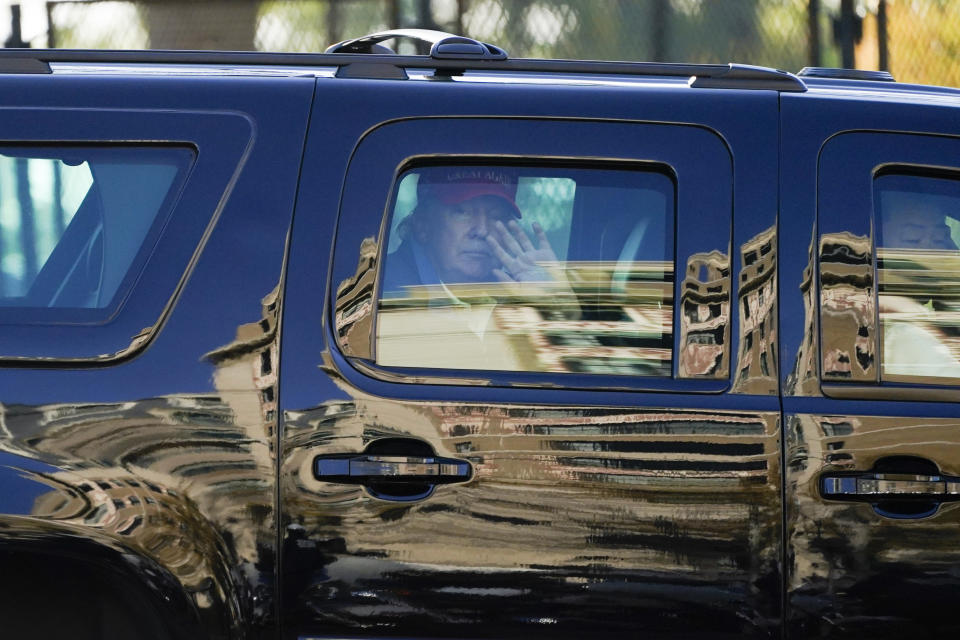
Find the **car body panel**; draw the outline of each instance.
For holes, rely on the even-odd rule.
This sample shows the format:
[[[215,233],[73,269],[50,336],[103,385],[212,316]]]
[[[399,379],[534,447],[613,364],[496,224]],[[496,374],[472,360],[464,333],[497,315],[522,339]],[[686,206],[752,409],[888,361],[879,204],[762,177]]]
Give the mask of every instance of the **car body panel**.
[[[223,181],[207,170],[191,174],[196,198],[186,203],[203,222],[199,233],[173,253],[158,255],[158,278],[146,271],[136,286],[148,297],[162,279],[175,285],[160,302],[166,309],[149,342],[140,346],[134,357],[66,366],[24,360],[0,369],[0,450],[0,493],[20,497],[5,503],[3,549],[32,554],[37,580],[19,585],[22,599],[8,600],[3,616],[22,629],[60,604],[68,611],[69,588],[47,590],[41,578],[59,565],[72,576],[66,584],[89,585],[90,593],[134,592],[121,586],[140,571],[145,601],[158,596],[150,616],[183,621],[168,627],[143,616],[159,637],[240,637],[273,625],[275,588],[274,475],[277,330],[282,265],[313,87],[312,78],[273,79],[92,77],[54,76],[4,78],[3,104],[21,109],[60,110],[58,129],[46,129],[44,118],[21,120],[15,137],[40,142],[64,130],[67,138],[96,144],[188,141],[212,167],[224,166]],[[56,624],[77,637],[125,636],[125,622],[106,632],[92,611],[89,618],[66,615]],[[100,328],[124,345],[140,330],[114,324]],[[42,327],[67,342],[84,340],[69,326]],[[213,123],[242,121],[240,133]],[[158,589],[147,589],[148,574],[155,569]],[[39,631],[55,623],[37,620]],[[236,143],[242,153],[223,152]]]
[[[782,233],[810,240],[781,246],[783,352],[795,361],[784,381],[787,634],[791,637],[895,638],[919,632],[950,633],[956,630],[949,603],[958,583],[953,571],[956,523],[956,505],[945,503],[926,517],[892,512],[881,503],[825,500],[820,484],[823,474],[865,472],[886,460],[918,459],[933,462],[944,476],[957,473],[956,390],[936,385],[880,383],[878,368],[881,347],[876,308],[872,179],[886,166],[904,166],[935,172],[956,166],[958,97],[955,91],[913,93],[885,86],[817,90],[782,98],[781,124],[785,132],[782,172]],[[851,260],[837,259],[845,251]]]
[[[14,635],[177,638],[574,637],[884,637],[955,632],[957,506],[946,502],[923,517],[898,517],[888,506],[824,499],[823,476],[867,471],[889,458],[929,460],[943,476],[959,476],[957,386],[880,382],[870,177],[890,162],[954,172],[960,131],[960,91],[883,82],[808,78],[744,67],[543,61],[433,62],[424,57],[95,52],[46,52],[53,74],[4,73],[0,95],[0,136],[8,143],[186,144],[198,154],[162,246],[141,273],[123,313],[99,326],[4,324],[0,341],[0,497],[0,617]],[[410,160],[495,157],[671,165],[678,184],[673,376],[659,379],[377,367],[372,338],[383,228],[394,178]],[[359,486],[318,480],[316,464],[401,436],[468,467],[472,477],[400,503]],[[710,369],[718,344],[698,341],[706,331],[722,337],[721,366]]]
[[[743,269],[744,253],[774,239],[775,157],[759,152],[739,154],[755,136],[775,140],[775,93],[754,93],[731,115],[722,106],[742,96],[690,92],[688,86],[638,87],[632,92],[580,87],[478,86],[449,82],[397,86],[393,102],[386,105],[366,83],[331,86],[319,79],[313,123],[330,123],[332,113],[343,114],[335,135],[315,126],[308,142],[291,250],[284,321],[281,477],[285,636],[573,637],[600,631],[614,638],[682,633],[706,637],[770,637],[779,631],[780,447],[776,376],[761,373],[758,352],[739,341],[739,314],[730,311],[731,297],[769,321],[772,350],[776,305],[772,254],[761,268]],[[485,373],[418,371],[394,374],[368,365],[371,322],[343,309],[369,308],[377,277],[376,240],[397,170],[416,157],[561,157],[595,163],[609,158],[678,164],[687,147],[675,143],[690,139],[701,154],[685,161],[698,171],[678,170],[679,228],[689,232],[678,244],[683,273],[713,248],[731,271],[725,233],[738,245],[723,314],[729,333],[727,361],[721,380],[665,380],[644,393],[644,380],[611,391],[612,381],[571,380],[577,391],[555,376],[540,389],[535,380]],[[472,482],[438,487],[431,497],[409,504],[379,500],[361,487],[318,481],[313,472],[315,458],[354,452],[390,436],[426,442],[437,455],[470,461],[475,473]],[[327,266],[324,241],[335,245],[328,297],[315,285],[317,272]],[[340,209],[336,240],[324,216]],[[769,176],[767,183],[744,178],[739,171]],[[757,305],[756,290],[767,285],[766,303]],[[311,177],[344,174],[339,184]],[[340,301],[338,292],[353,292],[348,303]],[[694,283],[678,277],[677,291]]]

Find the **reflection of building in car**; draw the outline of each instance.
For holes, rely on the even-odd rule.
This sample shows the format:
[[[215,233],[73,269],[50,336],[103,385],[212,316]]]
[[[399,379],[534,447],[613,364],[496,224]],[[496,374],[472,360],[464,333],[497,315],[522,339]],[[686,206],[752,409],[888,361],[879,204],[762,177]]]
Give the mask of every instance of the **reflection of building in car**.
[[[775,393],[777,372],[776,342],[776,252],[775,248],[776,232],[774,228],[770,228],[753,237],[741,247],[741,269],[739,279],[739,297],[742,312],[739,327],[740,334],[737,378],[735,384],[736,391],[756,393]]]
[[[243,615],[252,621],[270,614],[262,605],[268,578],[256,567],[269,565],[275,552],[273,538],[263,535],[262,523],[275,517],[272,504],[264,499],[264,488],[272,489],[276,452],[273,443],[277,403],[277,344],[272,341],[278,328],[278,289],[262,298],[262,319],[237,327],[235,340],[205,355],[215,368],[212,378],[216,391],[208,395],[158,397],[126,402],[93,404],[52,404],[27,412],[5,412],[0,404],[0,425],[7,442],[0,442],[0,452],[54,459],[74,459],[91,449],[99,451],[96,463],[54,473],[30,475],[51,489],[35,498],[29,518],[56,526],[89,527],[118,538],[128,547],[168,567],[177,567],[177,579],[186,586],[199,610],[212,617],[224,606],[239,606],[223,602],[225,592],[244,594]],[[224,538],[230,541],[230,554],[225,553]]]
[[[944,212],[951,205],[955,205],[955,197],[947,200],[922,192],[893,190],[880,190],[880,230],[878,244],[879,311],[883,338],[883,377],[894,376],[952,378],[960,377],[960,314],[957,309],[956,283],[960,274],[960,253],[947,220],[957,223]],[[900,186],[908,185],[916,178],[904,177],[886,177]]]
[[[815,393],[819,390],[817,359],[819,342],[816,327],[816,310],[815,287],[813,275],[816,269],[815,252],[815,239],[811,238],[808,250],[808,261],[803,273],[799,288],[802,297],[804,310],[803,333],[803,339],[795,360],[793,369],[788,375],[785,382],[785,388],[800,395]]]
[[[644,375],[669,375],[671,364],[672,322],[672,266],[667,262],[637,262],[631,267],[627,284],[619,291],[611,291],[611,281],[625,266],[619,263],[573,262],[547,268],[562,271],[555,282],[465,284],[408,288],[407,297],[383,299],[378,319],[377,362],[382,365],[546,371]],[[591,300],[591,305],[581,304],[584,316],[572,321],[567,310],[579,300]]]
[[[578,566],[586,549],[604,559],[604,574],[589,578],[591,589],[611,589],[628,577],[677,572],[686,581],[703,574],[703,558],[718,554],[742,582],[758,582],[780,557],[763,537],[746,534],[759,521],[773,529],[780,516],[775,501],[779,427],[776,414],[652,408],[560,407],[403,402],[363,396],[354,403],[323,405],[285,422],[285,430],[300,442],[367,442],[382,437],[385,425],[407,424],[414,435],[435,442],[439,454],[469,456],[480,486],[465,486],[466,494],[440,490],[430,498],[436,517],[419,520],[408,515],[389,522],[389,527],[375,525],[392,516],[391,502],[363,500],[361,487],[316,483],[309,466],[290,461],[280,481],[296,487],[304,503],[324,506],[304,511],[301,522],[328,559],[327,566],[346,565],[354,549],[390,548],[391,562],[389,577],[370,571],[355,579],[331,571],[322,578],[325,586],[364,588],[374,595],[393,594],[402,604],[417,597],[412,590],[395,591],[388,582],[400,578],[406,583],[423,578],[423,566],[446,574],[464,562],[486,573],[485,590],[501,593],[504,604],[520,589],[538,589],[539,595],[561,593],[565,584],[585,584]],[[312,589],[305,597],[310,604],[343,616],[357,615],[351,598],[329,598],[326,590]],[[455,605],[475,616],[483,614],[470,609],[476,588],[450,589]],[[612,509],[618,514],[616,534],[597,536],[596,521]],[[571,505],[570,494],[583,485],[597,488],[604,498]],[[751,561],[738,563],[738,550],[723,542],[733,535],[744,536]],[[363,514],[364,522],[337,533],[340,521]],[[297,551],[305,558],[318,555],[307,540]],[[677,540],[682,539],[686,555],[673,554]],[[629,546],[622,543],[625,535],[637,536],[640,541]],[[517,490],[524,483],[535,483],[536,492]],[[497,540],[495,554],[489,552],[490,540]],[[429,611],[422,617],[444,615]],[[510,571],[519,564],[523,572]]]
[[[725,377],[728,371],[727,352],[726,348],[729,319],[729,278],[730,270],[728,257],[717,250],[707,253],[696,253],[687,260],[686,275],[682,287],[680,340],[681,348],[679,369],[682,376]]]
[[[873,379],[874,374],[874,341],[875,329],[873,283],[873,268],[870,238],[846,232],[823,234],[821,239],[820,258],[821,280],[821,313],[823,317],[823,374],[826,379],[855,380]]]
[[[369,335],[372,317],[375,273],[377,266],[378,243],[372,238],[365,238],[361,244],[357,269],[353,277],[344,281],[339,285],[337,293],[337,307],[335,313],[335,325],[340,339],[354,347],[369,352],[369,346],[363,337]],[[354,340],[353,335],[361,336]]]
[[[955,250],[879,249],[879,300],[883,337],[883,375],[892,376],[960,377],[960,311],[956,293],[960,278],[960,254]]]

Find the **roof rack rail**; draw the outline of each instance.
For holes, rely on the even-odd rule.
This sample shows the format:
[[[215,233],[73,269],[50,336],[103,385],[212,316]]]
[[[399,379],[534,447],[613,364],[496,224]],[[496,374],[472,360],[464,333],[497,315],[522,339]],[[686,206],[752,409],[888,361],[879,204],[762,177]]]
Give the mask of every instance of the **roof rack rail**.
[[[726,70],[710,75],[696,75],[690,79],[690,86],[696,88],[764,89],[798,92],[806,91],[806,86],[797,76],[788,72],[766,67],[730,63]]]
[[[652,76],[688,78],[694,88],[766,89],[793,92],[806,92],[806,85],[796,75],[775,69],[735,64],[705,64],[525,59],[485,59],[472,57],[436,58],[428,56],[384,55],[373,53],[278,53],[209,51],[21,49],[0,49],[0,68],[11,59],[17,59],[16,66],[27,65],[21,59],[31,59],[36,68],[57,63],[130,64],[197,64],[235,66],[338,67],[340,77],[388,78],[404,79],[408,69],[432,70],[438,77],[456,75],[469,71],[529,72],[594,75]]]
[[[430,57],[436,59],[464,59],[503,60],[508,57],[505,51],[496,46],[469,38],[439,31],[423,29],[399,29],[380,32],[340,42],[327,48],[325,53],[370,53],[393,54],[393,50],[378,43],[389,39],[400,38],[408,38],[431,44]]]
[[[6,55],[0,56],[0,74],[50,74],[52,71],[48,63],[36,57],[26,54],[21,55]],[[20,50],[23,51],[31,51],[29,50]]]
[[[801,77],[829,78],[834,79],[847,79],[871,81],[894,82],[895,78],[889,71],[885,71],[823,67],[804,67],[797,75]]]

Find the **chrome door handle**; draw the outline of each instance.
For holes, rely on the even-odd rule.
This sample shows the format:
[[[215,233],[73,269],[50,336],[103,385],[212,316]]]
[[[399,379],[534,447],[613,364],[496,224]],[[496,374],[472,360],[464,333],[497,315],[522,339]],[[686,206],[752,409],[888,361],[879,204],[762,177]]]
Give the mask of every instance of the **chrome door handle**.
[[[870,471],[826,471],[817,480],[820,496],[826,500],[868,503],[879,516],[897,519],[909,519],[924,518],[936,514],[942,503],[960,501],[960,478],[941,474],[939,465],[928,459],[909,455],[885,456],[877,460]]]
[[[343,454],[319,457],[314,460],[314,474],[316,479],[328,482],[352,484],[375,484],[423,482],[433,485],[466,482],[472,477],[471,465],[466,461],[448,458],[357,454]]]
[[[424,499],[431,495],[437,485],[468,482],[473,476],[472,466],[468,461],[437,456],[429,443],[418,439],[402,437],[385,437],[370,442],[363,452],[326,455],[317,456],[313,462],[314,477],[322,482],[362,485],[371,496],[384,500],[406,502]]]
[[[820,485],[821,495],[826,498],[870,501],[917,498],[924,499],[934,499],[940,502],[960,499],[960,478],[940,475],[924,475],[865,472],[864,473],[826,474],[820,477]]]

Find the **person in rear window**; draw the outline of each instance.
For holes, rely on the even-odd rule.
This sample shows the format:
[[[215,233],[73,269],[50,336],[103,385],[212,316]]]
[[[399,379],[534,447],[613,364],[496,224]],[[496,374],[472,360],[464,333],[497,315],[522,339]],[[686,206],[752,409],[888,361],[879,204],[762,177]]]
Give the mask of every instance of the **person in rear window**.
[[[385,292],[400,292],[407,286],[463,283],[548,281],[552,279],[544,269],[544,264],[558,261],[540,224],[532,223],[533,239],[518,224],[523,215],[516,204],[517,178],[507,170],[491,167],[423,168],[417,184],[417,204],[411,214],[399,224],[399,232],[403,240],[398,250],[388,256],[384,287]]]
[[[935,206],[929,204],[908,200],[908,194],[888,193],[884,199],[885,206],[882,211],[882,223],[883,245],[889,248],[957,251],[958,247],[954,242],[944,213]]]
[[[881,199],[881,257],[885,263],[889,260],[907,261],[913,268],[904,274],[915,272],[921,276],[904,275],[908,288],[901,294],[880,293],[879,310],[883,325],[883,368],[884,374],[959,378],[960,370],[956,349],[957,340],[949,334],[954,333],[942,317],[943,306],[939,271],[957,263],[958,247],[952,238],[945,214],[940,207],[926,201],[918,194],[899,192],[885,192]]]

